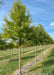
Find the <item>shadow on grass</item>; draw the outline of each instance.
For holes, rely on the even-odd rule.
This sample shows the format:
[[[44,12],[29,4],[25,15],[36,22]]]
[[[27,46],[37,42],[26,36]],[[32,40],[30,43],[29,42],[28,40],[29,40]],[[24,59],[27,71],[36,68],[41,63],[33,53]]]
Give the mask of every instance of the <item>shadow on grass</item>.
[[[21,60],[25,60],[30,59],[36,57],[33,55],[28,55],[23,57],[22,56]],[[10,60],[9,62],[13,61],[17,61],[18,60],[19,61],[18,57],[17,59]]]
[[[21,58],[21,60],[30,59],[34,58],[35,56],[35,52],[31,52],[33,53],[27,54]],[[9,61],[14,61],[19,59],[17,57],[12,60]],[[38,51],[37,50],[37,55],[42,52],[40,51],[42,50]]]
[[[45,59],[42,63],[43,67],[42,72],[52,73],[54,75],[54,48],[53,48],[50,53],[47,57],[47,59]]]
[[[0,57],[0,60],[8,59],[17,55],[19,54],[17,53],[18,54],[13,54],[8,56]],[[41,50],[42,49],[38,50],[37,51],[37,56],[39,52],[40,54]],[[35,55],[35,52],[30,53],[33,54]],[[43,48],[42,51],[44,50]]]
[[[41,63],[45,66],[51,66],[53,64],[54,66],[54,59],[49,59]]]
[[[47,58],[42,64],[45,66],[54,64],[54,48],[53,48],[50,53],[47,57]]]
[[[41,72],[46,73],[50,73],[48,74],[52,73],[52,75],[54,75],[54,57],[53,59],[54,55],[54,47],[49,54],[48,56],[47,54],[47,58],[43,59],[45,60],[39,63],[37,64],[39,65],[35,64],[35,66],[31,67],[29,71],[36,71],[41,68]]]
[[[13,54],[8,56],[2,57],[0,57],[0,60],[8,59],[16,55],[19,55],[17,54]]]

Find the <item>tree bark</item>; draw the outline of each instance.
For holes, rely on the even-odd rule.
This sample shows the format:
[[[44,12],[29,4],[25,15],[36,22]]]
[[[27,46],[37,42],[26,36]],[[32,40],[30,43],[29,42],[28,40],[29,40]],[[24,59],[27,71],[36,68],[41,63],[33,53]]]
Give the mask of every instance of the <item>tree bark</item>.
[[[37,63],[37,46],[35,46],[35,59]]]
[[[44,45],[41,45],[41,54],[43,50],[44,49]],[[44,54],[40,55],[43,56],[43,55]]]
[[[41,44],[41,54],[42,52],[42,51],[43,47],[42,49],[43,46]]]
[[[19,75],[21,75],[21,43],[19,43]]]

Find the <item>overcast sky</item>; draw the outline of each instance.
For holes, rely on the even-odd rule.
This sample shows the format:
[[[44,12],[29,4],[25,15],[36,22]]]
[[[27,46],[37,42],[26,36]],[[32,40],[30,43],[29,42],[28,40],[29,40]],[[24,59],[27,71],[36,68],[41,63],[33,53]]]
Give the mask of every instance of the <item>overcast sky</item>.
[[[42,24],[46,31],[50,34],[53,39],[54,39],[54,0],[22,0],[22,3],[26,5],[27,9],[29,9],[31,16],[33,20],[33,24],[36,25],[40,23],[41,24]],[[3,24],[3,19],[5,15],[8,15],[8,12],[11,7],[12,7],[14,0],[4,0],[4,4],[5,2],[4,7],[3,5],[1,9],[0,7],[0,31],[1,33],[1,28]]]

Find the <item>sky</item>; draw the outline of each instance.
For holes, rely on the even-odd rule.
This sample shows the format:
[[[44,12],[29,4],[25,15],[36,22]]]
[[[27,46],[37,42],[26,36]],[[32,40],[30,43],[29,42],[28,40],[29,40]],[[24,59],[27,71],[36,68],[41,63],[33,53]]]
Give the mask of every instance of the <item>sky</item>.
[[[21,0],[23,4],[25,4],[27,9],[30,11],[31,16],[32,20],[33,20],[32,25],[36,25],[40,23],[41,25],[42,23],[42,25],[52,38],[54,39],[54,0]],[[12,7],[14,0],[4,0],[4,5],[2,5],[2,7],[0,9],[0,32],[2,32],[1,28],[3,27],[4,20],[3,22],[3,20],[5,15],[8,15],[9,9]]]

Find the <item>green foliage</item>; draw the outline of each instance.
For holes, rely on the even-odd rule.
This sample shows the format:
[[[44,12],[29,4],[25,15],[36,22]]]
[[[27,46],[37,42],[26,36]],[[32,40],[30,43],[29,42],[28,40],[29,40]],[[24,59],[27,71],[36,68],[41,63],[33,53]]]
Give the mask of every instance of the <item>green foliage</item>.
[[[27,46],[25,45],[30,46],[34,45],[47,44],[53,44],[54,42],[52,38],[50,36],[45,30],[41,24],[39,24],[36,26],[30,26],[31,21],[32,23],[31,17],[29,11],[27,11],[26,6],[22,4],[20,0],[16,0],[18,1],[14,1],[14,3],[11,9],[10,9],[8,17],[5,17],[4,19],[5,23],[3,28],[3,32],[2,35],[3,33],[3,38],[7,40],[12,39],[15,43],[17,40],[18,44],[17,43],[16,47],[20,45],[22,45]]]
[[[9,42],[7,45],[7,49],[10,49],[15,48],[15,44],[14,46],[13,42]]]
[[[30,38],[33,42],[35,45],[40,44],[53,44],[53,40],[50,36],[44,29],[41,24],[36,25],[38,26],[31,26],[31,33]]]
[[[6,44],[5,40],[2,39],[1,34],[0,35],[0,50],[2,50],[6,49]]]
[[[30,40],[28,41],[26,41],[23,45],[22,43],[22,47],[27,47],[36,45]]]
[[[20,0],[17,0],[17,2],[15,1],[12,8],[10,9],[9,16],[9,20],[6,16],[4,19],[5,23],[3,30],[4,33],[3,34],[4,38],[10,39],[10,38],[14,40],[18,40],[20,44],[21,44],[28,39],[26,38],[27,34],[29,34],[29,26],[31,22],[31,20],[29,12],[28,13],[24,4],[23,6]]]

